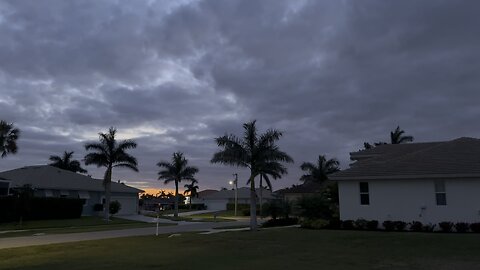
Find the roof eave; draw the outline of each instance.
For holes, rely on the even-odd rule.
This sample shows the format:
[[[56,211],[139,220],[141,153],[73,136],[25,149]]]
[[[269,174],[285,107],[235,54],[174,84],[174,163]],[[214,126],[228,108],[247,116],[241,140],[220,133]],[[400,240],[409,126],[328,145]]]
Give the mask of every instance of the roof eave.
[[[427,174],[423,175],[383,175],[369,176],[330,176],[329,179],[334,181],[357,180],[381,180],[396,179],[400,180],[423,179],[427,179],[450,178],[475,178],[480,179],[480,174]]]

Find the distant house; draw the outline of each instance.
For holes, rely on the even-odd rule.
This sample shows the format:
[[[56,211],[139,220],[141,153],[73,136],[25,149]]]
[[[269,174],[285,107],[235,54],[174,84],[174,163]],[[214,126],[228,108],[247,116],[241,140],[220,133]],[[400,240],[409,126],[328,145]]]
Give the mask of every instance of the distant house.
[[[321,194],[321,192],[325,190],[325,185],[326,187],[327,183],[320,184],[315,182],[307,182],[299,185],[295,185],[291,187],[282,189],[275,192],[275,194],[279,195],[284,199],[290,202],[295,202],[299,199],[303,197],[310,196],[314,196],[320,194]]]
[[[21,187],[25,185],[31,185],[34,190],[34,196],[39,197],[55,197],[78,198],[85,199],[82,215],[88,216],[94,214],[94,204],[103,204],[104,196],[104,191],[103,180],[95,179],[81,174],[75,173],[46,165],[40,166],[29,166],[7,171],[0,172],[0,195],[7,195],[12,188]],[[121,203],[121,209],[118,214],[121,215],[134,214],[138,212],[138,194],[144,191],[131,187],[121,183],[112,182],[111,189],[112,193],[111,198],[112,201],[117,201]]]
[[[395,145],[381,145],[374,148],[351,153],[351,159],[355,161],[350,168],[334,174],[329,178],[338,182],[340,202],[340,219],[345,220],[365,219],[383,221],[387,220],[418,221],[425,223],[436,223],[444,221],[461,222],[480,222],[480,140],[472,138],[460,138],[455,140],[443,142],[399,144]]]
[[[235,204],[235,190],[221,190],[214,192],[210,191],[204,195],[200,195],[198,199],[195,200],[195,202],[205,204],[208,210],[227,210],[227,204],[232,203],[230,204]],[[237,195],[238,200],[238,204],[250,204],[250,188],[242,187],[243,188],[238,188]],[[262,200],[264,204],[266,202],[274,198],[273,197],[271,191],[263,188],[262,195]],[[260,203],[259,196],[260,190],[258,189],[256,190],[257,198],[257,203]]]

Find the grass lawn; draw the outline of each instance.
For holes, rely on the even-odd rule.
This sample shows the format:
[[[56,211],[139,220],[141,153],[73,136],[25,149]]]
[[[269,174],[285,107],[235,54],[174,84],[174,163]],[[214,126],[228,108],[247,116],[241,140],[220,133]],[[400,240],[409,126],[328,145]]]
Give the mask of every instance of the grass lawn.
[[[5,237],[9,237],[26,236],[40,233],[53,234],[84,232],[121,229],[147,227],[152,227],[156,225],[143,222],[134,221],[118,218],[113,218],[109,223],[105,223],[100,217],[83,217],[79,219],[46,220],[26,221],[20,226],[16,223],[8,223],[0,224],[0,231],[20,230],[18,232],[0,233],[0,238]]]
[[[231,269],[327,269],[331,270],[342,269],[364,270],[369,269],[433,269],[437,270],[456,269],[480,269],[480,234],[402,233],[368,232],[289,229],[271,229],[254,233],[248,232],[234,232],[209,235],[185,234],[179,237],[169,238],[165,235],[157,237],[152,236],[134,237],[43,246],[0,250],[0,269],[134,269],[138,270],[147,269]]]

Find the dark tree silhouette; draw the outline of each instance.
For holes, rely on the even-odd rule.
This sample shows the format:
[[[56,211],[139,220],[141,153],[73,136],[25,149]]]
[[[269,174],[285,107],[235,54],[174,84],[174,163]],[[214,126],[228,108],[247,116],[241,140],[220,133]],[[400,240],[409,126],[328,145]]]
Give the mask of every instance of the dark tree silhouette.
[[[272,129],[268,130],[261,135],[257,135],[256,120],[248,123],[243,124],[244,132],[243,139],[232,134],[219,137],[215,139],[216,143],[222,150],[214,154],[211,162],[234,166],[244,167],[250,169],[250,176],[248,180],[250,184],[250,227],[252,231],[257,229],[256,210],[256,206],[255,177],[265,172],[265,164],[272,162],[293,162],[293,159],[287,154],[281,151],[276,143],[282,136],[282,132]]]
[[[118,142],[115,137],[116,135],[116,128],[111,127],[107,133],[99,133],[99,143],[87,143],[84,148],[88,151],[93,151],[85,156],[85,164],[88,165],[92,164],[98,167],[105,167],[106,171],[104,177],[105,196],[104,215],[105,220],[109,222],[109,211],[111,192],[111,181],[113,168],[118,167],[123,167],[138,172],[137,163],[136,158],[128,154],[125,150],[134,149],[138,145],[132,140],[125,140]]]
[[[174,217],[178,217],[178,197],[179,199],[178,190],[178,185],[182,180],[186,180],[193,181],[197,182],[194,176],[198,171],[198,168],[192,166],[188,166],[188,161],[181,152],[177,152],[173,154],[171,162],[162,161],[156,164],[161,168],[164,168],[157,174],[159,175],[158,180],[164,180],[164,183],[167,184],[171,182],[175,182],[175,198],[174,213]]]
[[[393,131],[390,133],[391,143],[392,144],[400,144],[404,143],[411,142],[414,140],[414,137],[409,135],[404,135],[405,131],[400,129],[400,128],[398,125],[397,128]]]
[[[328,175],[329,175],[340,170],[339,167],[339,161],[336,159],[328,159],[328,161],[324,155],[319,155],[317,162],[315,164],[308,162],[304,162],[300,167],[302,171],[307,172],[299,179],[304,182],[311,182],[322,183],[328,180]]]
[[[198,186],[195,184],[199,182],[195,180],[189,184],[185,184],[184,186],[185,188],[184,195],[188,194],[189,196],[189,206],[191,209],[192,202],[192,198],[197,198],[199,194],[198,193],[199,186]]]
[[[20,135],[20,131],[19,129],[14,127],[13,123],[8,123],[4,120],[0,120],[0,147],[1,157],[3,158],[7,156],[9,154],[16,154],[18,150],[17,144],[16,142],[18,139]]]
[[[81,167],[80,161],[76,160],[72,160],[72,157],[74,153],[73,151],[69,152],[65,151],[62,156],[63,157],[54,155],[50,156],[49,160],[53,162],[48,165],[53,166],[62,169],[74,172],[84,173],[88,173],[86,172],[88,171]]]
[[[404,143],[413,142],[414,138],[413,136],[408,135],[404,135],[405,131],[399,128],[401,127],[397,126],[395,130],[390,132],[390,143],[393,144],[400,144]],[[373,145],[367,142],[364,142],[364,150],[372,149],[373,148],[377,146],[388,144],[387,142],[377,142]]]

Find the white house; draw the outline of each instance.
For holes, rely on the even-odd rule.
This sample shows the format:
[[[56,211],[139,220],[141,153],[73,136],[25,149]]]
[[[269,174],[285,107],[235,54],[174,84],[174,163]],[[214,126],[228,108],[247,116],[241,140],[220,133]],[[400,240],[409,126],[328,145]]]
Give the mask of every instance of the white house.
[[[443,142],[399,144],[395,145],[381,145],[374,148],[351,153],[351,159],[356,161],[347,169],[332,175],[329,179],[338,181],[340,216],[341,220],[351,220],[362,219],[383,221],[388,220],[399,220],[407,222],[418,221],[424,223],[438,223],[443,221],[460,222],[480,222],[480,140],[472,138],[460,138],[455,140]]]
[[[227,204],[230,203],[232,204],[235,203],[235,190],[219,190],[221,191],[211,192],[200,197],[196,202],[205,204],[208,210],[227,210]],[[237,189],[237,196],[238,204],[250,204],[250,189],[246,187],[242,187]],[[263,203],[273,199],[272,192],[266,189],[263,189],[262,194],[262,199]],[[257,203],[261,203],[259,201],[260,190],[258,189],[256,190],[257,198]]]
[[[34,190],[34,196],[41,197],[55,197],[78,198],[85,199],[82,215],[86,216],[94,214],[94,204],[102,204],[104,197],[104,191],[103,180],[95,179],[81,174],[75,173],[46,165],[40,166],[29,166],[7,171],[0,172],[0,195],[8,195],[10,188],[20,187],[24,185],[31,185]],[[111,189],[111,201],[118,201],[122,205],[118,215],[138,214],[138,194],[144,191],[126,185],[121,183],[112,182]]]

